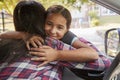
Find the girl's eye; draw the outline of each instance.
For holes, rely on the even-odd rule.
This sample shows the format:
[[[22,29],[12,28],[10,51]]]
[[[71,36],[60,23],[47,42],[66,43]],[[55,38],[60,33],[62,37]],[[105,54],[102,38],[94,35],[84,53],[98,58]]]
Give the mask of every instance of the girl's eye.
[[[47,25],[52,25],[52,23],[51,22],[47,22]]]
[[[65,28],[62,26],[58,26],[58,29],[63,30]]]

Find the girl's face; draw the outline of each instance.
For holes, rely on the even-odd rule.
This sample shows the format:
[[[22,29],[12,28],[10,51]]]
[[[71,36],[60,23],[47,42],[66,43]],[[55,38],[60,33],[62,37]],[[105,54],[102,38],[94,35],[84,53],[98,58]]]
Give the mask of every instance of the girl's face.
[[[61,39],[68,30],[67,28],[67,24],[66,26],[67,22],[66,20],[61,14],[57,14],[51,13],[53,14],[49,14],[46,19],[45,26],[45,31],[48,36],[53,38],[56,39]]]

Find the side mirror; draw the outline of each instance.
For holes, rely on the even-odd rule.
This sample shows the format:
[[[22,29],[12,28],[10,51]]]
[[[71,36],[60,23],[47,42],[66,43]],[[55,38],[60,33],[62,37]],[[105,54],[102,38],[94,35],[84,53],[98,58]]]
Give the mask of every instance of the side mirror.
[[[114,28],[107,30],[105,33],[105,51],[108,56],[115,57],[117,54],[119,50],[120,52],[120,28]]]

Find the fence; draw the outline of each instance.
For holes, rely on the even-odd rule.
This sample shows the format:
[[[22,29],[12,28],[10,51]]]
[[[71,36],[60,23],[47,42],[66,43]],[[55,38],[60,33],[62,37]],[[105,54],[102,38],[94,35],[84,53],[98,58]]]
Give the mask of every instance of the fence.
[[[9,30],[13,30],[14,29],[13,26],[13,17],[10,15],[6,13],[4,13],[6,12],[2,10],[0,13],[0,32],[3,32]]]

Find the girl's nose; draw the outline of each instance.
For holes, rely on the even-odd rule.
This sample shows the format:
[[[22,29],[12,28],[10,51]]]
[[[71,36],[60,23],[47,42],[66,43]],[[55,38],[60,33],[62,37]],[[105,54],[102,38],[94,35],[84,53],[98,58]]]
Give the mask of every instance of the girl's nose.
[[[52,34],[56,33],[56,29],[54,28],[52,28],[51,31]]]

